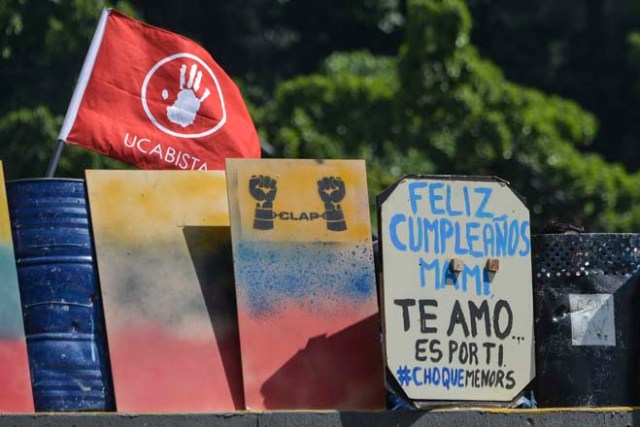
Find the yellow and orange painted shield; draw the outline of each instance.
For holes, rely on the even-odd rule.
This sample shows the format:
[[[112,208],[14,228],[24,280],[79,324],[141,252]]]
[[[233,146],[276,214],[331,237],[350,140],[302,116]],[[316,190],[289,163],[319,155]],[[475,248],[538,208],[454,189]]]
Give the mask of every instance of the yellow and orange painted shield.
[[[223,172],[151,171],[87,171],[86,176],[103,299],[117,410],[121,412],[182,412],[227,411],[244,409],[238,342],[225,177]]]
[[[232,231],[244,387],[247,409],[315,409],[374,410],[384,408],[383,371],[365,168],[364,161],[266,160],[228,159],[227,164],[228,192]]]
[[[0,161],[0,413],[26,413],[33,412],[34,408],[25,336],[16,265],[6,193],[2,163]]]

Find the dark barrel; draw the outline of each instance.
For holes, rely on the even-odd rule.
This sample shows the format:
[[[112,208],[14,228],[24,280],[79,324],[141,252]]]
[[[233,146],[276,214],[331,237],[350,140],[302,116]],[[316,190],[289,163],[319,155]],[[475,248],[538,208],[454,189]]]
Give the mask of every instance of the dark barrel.
[[[114,409],[114,404],[97,270],[95,264],[84,182],[80,180],[60,179],[37,179],[7,182],[7,192],[24,317],[35,407],[37,411],[84,411],[88,410],[107,411]]]
[[[640,287],[639,282],[640,252],[640,234],[551,234],[533,236],[533,276],[535,309],[536,365],[535,396],[540,407],[593,406],[635,406],[639,404],[639,379],[638,375],[640,327]]]

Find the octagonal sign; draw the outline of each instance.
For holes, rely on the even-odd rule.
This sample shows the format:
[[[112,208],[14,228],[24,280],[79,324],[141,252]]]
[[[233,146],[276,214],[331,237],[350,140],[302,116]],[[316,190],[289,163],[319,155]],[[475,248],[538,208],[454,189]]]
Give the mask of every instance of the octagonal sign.
[[[506,182],[497,178],[433,176],[407,176],[383,192],[378,198],[380,236],[382,249],[383,307],[386,362],[389,370],[411,400],[507,402],[513,400],[534,377],[533,299],[530,255],[531,251],[529,212],[521,198],[512,191]]]

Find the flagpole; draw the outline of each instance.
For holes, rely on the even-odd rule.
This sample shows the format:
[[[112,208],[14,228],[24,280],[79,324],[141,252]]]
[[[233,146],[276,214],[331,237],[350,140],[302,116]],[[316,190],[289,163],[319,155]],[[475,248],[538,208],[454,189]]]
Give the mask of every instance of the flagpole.
[[[58,140],[54,153],[50,161],[46,174],[46,178],[52,178],[55,174],[61,155],[65,145],[65,142],[62,140]]]
[[[57,145],[48,167],[46,178],[52,178],[55,173],[63,150],[77,116],[78,111],[91,74],[94,66],[97,55],[106,27],[107,19],[111,12],[111,9],[104,9],[101,15],[84,62],[68,108],[59,134],[57,140]]]

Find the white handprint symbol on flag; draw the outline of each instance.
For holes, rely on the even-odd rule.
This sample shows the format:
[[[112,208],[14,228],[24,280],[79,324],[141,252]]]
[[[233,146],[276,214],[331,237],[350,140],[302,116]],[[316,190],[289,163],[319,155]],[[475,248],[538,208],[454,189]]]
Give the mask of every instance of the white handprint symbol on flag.
[[[186,73],[187,65],[183,64],[180,69],[180,91],[173,105],[167,107],[167,116],[170,121],[183,127],[187,127],[193,123],[202,103],[210,94],[210,90],[206,88],[201,98],[196,97],[196,92],[199,90],[202,77],[202,71],[197,71],[197,65],[193,64],[190,70],[189,79],[185,88]],[[168,89],[162,90],[162,98],[166,100],[169,96]]]

